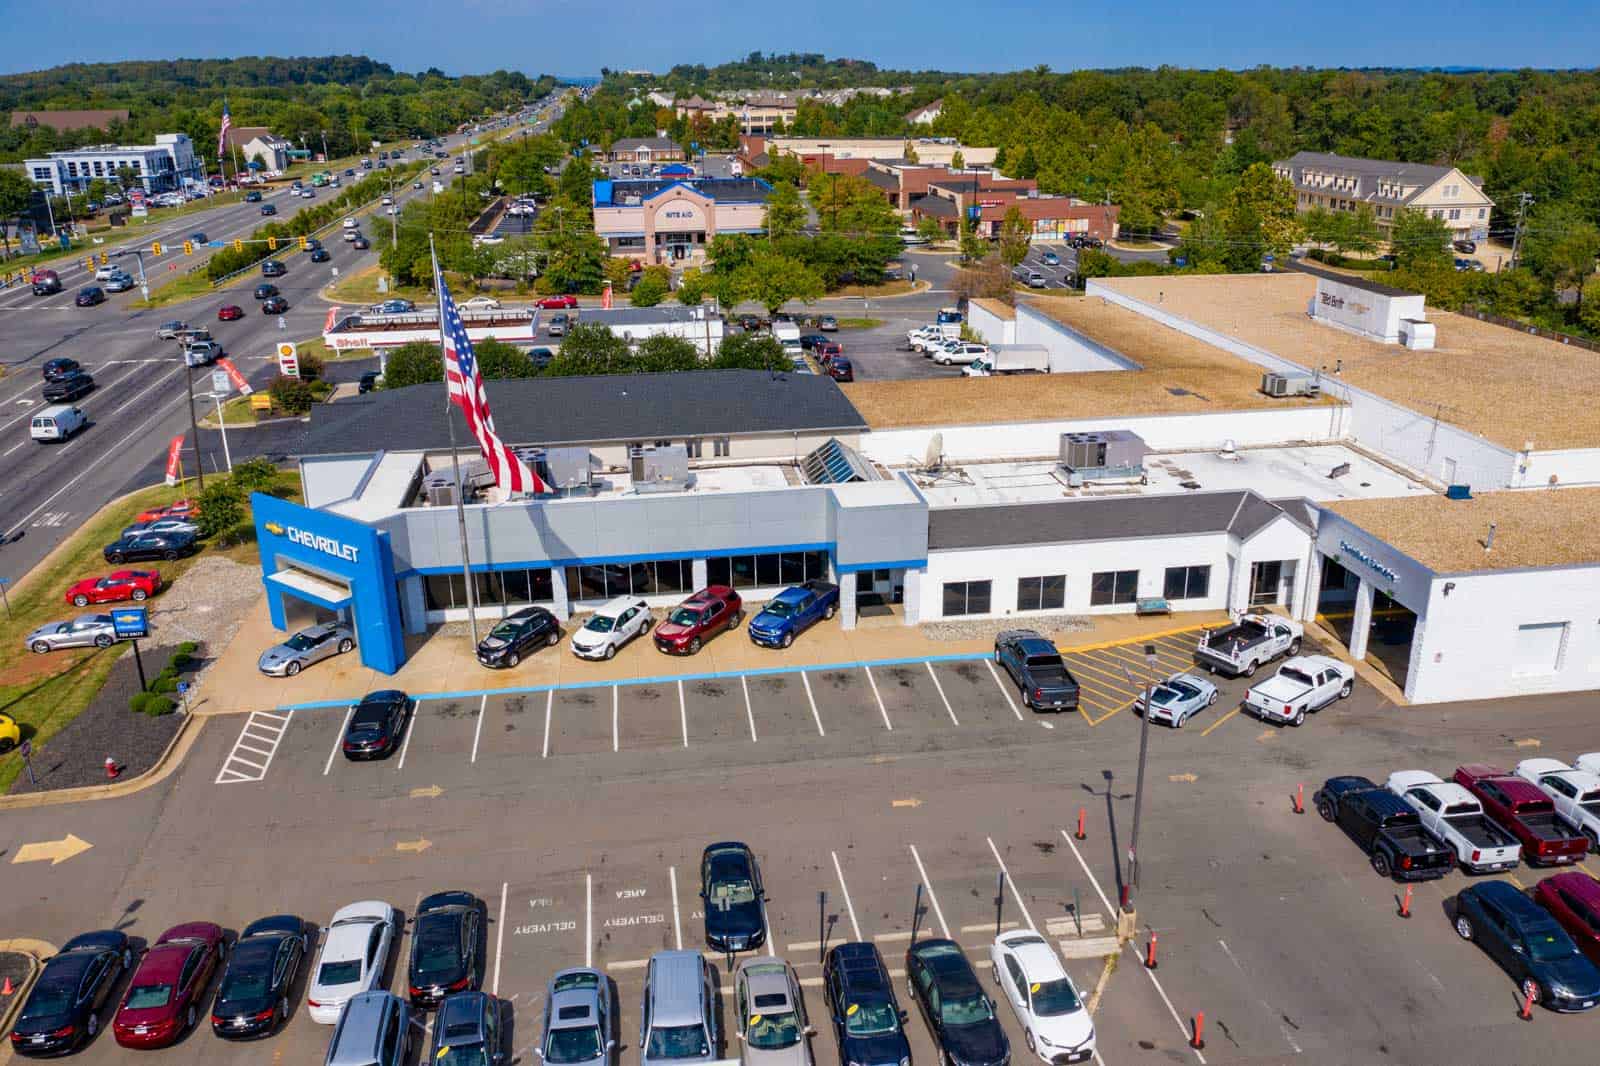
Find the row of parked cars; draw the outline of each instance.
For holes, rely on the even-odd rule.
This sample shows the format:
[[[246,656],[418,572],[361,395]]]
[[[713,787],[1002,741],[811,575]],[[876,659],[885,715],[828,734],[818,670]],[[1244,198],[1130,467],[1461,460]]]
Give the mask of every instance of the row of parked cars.
[[[1396,771],[1380,786],[1360,775],[1330,778],[1312,797],[1321,817],[1340,826],[1367,854],[1376,873],[1405,882],[1441,878],[1457,866],[1467,873],[1501,872],[1525,862],[1530,866],[1555,867],[1576,864],[1593,848],[1600,849],[1600,752],[1579,755],[1573,766],[1552,758],[1523,759],[1512,772],[1482,763],[1459,766],[1449,782],[1423,770]],[[1574,869],[1545,878],[1527,895],[1506,880],[1482,880],[1466,886],[1454,898],[1452,921],[1458,936],[1477,943],[1515,979],[1526,998],[1555,1011],[1583,1011],[1600,1003],[1600,881]]]

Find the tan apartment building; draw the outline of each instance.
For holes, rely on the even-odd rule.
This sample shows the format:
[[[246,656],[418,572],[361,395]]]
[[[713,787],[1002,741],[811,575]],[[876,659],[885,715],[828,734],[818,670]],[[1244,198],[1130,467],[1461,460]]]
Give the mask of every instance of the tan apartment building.
[[[940,166],[950,166],[958,152],[966,167],[990,167],[998,148],[961,145],[950,138],[810,138],[781,136],[768,138],[741,137],[741,153],[749,156],[764,153],[770,157],[785,154],[798,155],[804,161],[830,155],[836,159],[904,160],[908,143],[915,153],[917,163]]]
[[[1298,210],[1303,213],[1318,208],[1330,211],[1355,212],[1363,203],[1370,206],[1380,227],[1386,231],[1401,208],[1414,208],[1444,222],[1455,239],[1481,239],[1487,236],[1494,203],[1482,190],[1483,178],[1467,175],[1455,167],[1365,159],[1326,153],[1303,151],[1272,165],[1276,173],[1294,185]]]

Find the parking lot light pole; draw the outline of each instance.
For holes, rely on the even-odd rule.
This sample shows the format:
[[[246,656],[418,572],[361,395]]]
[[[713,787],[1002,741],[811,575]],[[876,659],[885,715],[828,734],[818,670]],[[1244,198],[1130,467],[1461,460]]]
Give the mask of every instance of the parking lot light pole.
[[[232,472],[231,455],[226,435],[226,426],[221,403],[224,393],[212,392],[208,394],[215,402],[219,429],[221,436],[224,451],[226,468],[231,475]]]
[[[198,436],[198,427],[195,406],[195,399],[192,367],[185,351],[184,341],[180,338],[178,342],[180,355],[185,367],[185,379],[191,428],[192,449],[194,455],[197,484],[197,492],[204,492],[202,460]]]
[[[1158,661],[1154,644],[1146,644],[1144,650],[1147,666],[1136,778],[1135,799],[1132,833],[1129,850],[1129,876],[1128,881],[1131,891],[1128,895],[1127,909],[1132,911],[1139,884],[1139,864],[1138,843],[1146,767],[1150,712],[1154,672]]]

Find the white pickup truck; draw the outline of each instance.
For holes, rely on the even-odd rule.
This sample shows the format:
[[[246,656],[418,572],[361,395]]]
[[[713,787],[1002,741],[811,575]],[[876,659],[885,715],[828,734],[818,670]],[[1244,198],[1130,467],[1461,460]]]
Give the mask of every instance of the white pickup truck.
[[[1263,720],[1298,726],[1302,725],[1308,712],[1316,712],[1334,701],[1350,696],[1354,686],[1354,669],[1349,665],[1325,656],[1310,655],[1292,658],[1285,662],[1274,676],[1246,689],[1241,709]]]
[[[1390,773],[1386,787],[1417,811],[1425,828],[1432,832],[1454,850],[1462,867],[1474,874],[1514,869],[1520,862],[1521,843],[1486,816],[1480,802],[1460,784],[1443,781],[1428,771],[1406,770]]]
[[[1282,655],[1295,656],[1300,652],[1303,635],[1303,626],[1295,620],[1269,615],[1244,617],[1236,623],[1219,630],[1206,630],[1202,634],[1195,653],[1200,665],[1212,672],[1220,672],[1233,676],[1251,677],[1259,667]]]
[[[1600,777],[1587,769],[1576,769],[1553,758],[1536,758],[1520,761],[1513,772],[1533,784],[1553,800],[1557,816],[1588,837],[1594,847],[1600,848]]]

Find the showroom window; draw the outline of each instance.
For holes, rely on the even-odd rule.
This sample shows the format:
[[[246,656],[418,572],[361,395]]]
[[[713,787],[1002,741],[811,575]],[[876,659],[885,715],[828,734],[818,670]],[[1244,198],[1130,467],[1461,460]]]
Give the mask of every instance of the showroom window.
[[[1198,599],[1207,597],[1209,592],[1210,565],[1204,566],[1170,567],[1165,570],[1164,597],[1167,601],[1186,599]]]
[[[1092,606],[1112,605],[1134,603],[1137,597],[1138,570],[1097,572],[1092,576],[1090,602]]]
[[[991,609],[991,580],[964,582],[946,582],[943,587],[943,615],[947,617],[974,614],[988,614]]]
[[[1066,576],[1062,574],[1018,578],[1017,609],[1023,611],[1054,610],[1063,608],[1066,586]]]
[[[798,584],[808,580],[825,580],[828,576],[828,557],[826,552],[769,553],[711,558],[707,560],[707,583],[711,585],[727,585],[737,589]]]
[[[514,570],[474,573],[474,586],[477,605],[491,607],[503,605],[516,606],[551,600],[553,596],[551,576],[548,569],[524,570]],[[462,573],[425,575],[424,586],[426,609],[436,611],[467,607],[466,586]]]
[[[672,559],[626,564],[570,567],[566,570],[569,598],[576,600],[604,600],[627,595],[645,596],[678,594],[690,590],[692,583],[692,562],[688,559]]]

